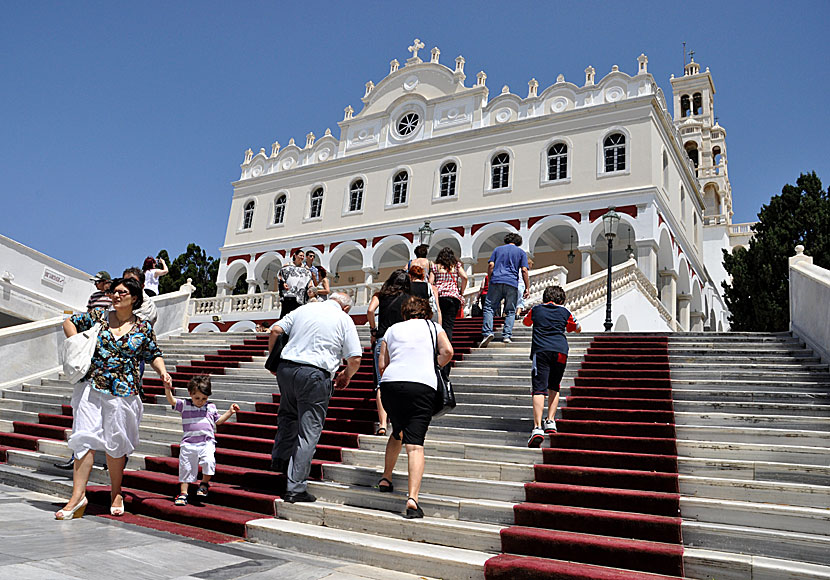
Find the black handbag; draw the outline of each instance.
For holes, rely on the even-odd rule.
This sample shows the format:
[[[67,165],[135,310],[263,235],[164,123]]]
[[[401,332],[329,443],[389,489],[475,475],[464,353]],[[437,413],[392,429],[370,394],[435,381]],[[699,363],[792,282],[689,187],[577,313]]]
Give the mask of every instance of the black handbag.
[[[281,362],[281,353],[288,342],[289,338],[287,334],[284,332],[278,336],[273,348],[269,354],[264,365],[266,369],[274,373],[276,373]]]
[[[431,321],[426,322],[433,328],[430,331],[430,337],[433,345],[434,367],[437,381],[436,386],[436,392],[433,407],[433,417],[437,418],[452,410],[456,407],[456,398],[450,380],[444,377],[438,362],[437,339],[437,329]],[[435,337],[433,340],[433,335],[432,330],[435,330]]]

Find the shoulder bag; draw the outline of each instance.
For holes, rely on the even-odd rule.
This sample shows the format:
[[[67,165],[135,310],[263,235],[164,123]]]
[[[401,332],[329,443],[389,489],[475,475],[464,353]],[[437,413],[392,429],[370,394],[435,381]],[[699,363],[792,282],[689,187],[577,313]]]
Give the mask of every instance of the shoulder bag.
[[[83,379],[89,371],[102,324],[98,322],[89,329],[66,338],[59,348],[58,357],[64,373],[68,381],[74,384]]]
[[[456,407],[456,398],[451,383],[447,377],[445,380],[438,362],[437,339],[437,329],[432,321],[426,321],[431,328],[429,332],[433,347],[434,363],[434,367],[437,381],[435,398],[433,408],[433,417],[438,418]],[[433,329],[435,332],[435,336],[433,340]]]
[[[264,365],[266,369],[274,373],[276,373],[281,362],[281,353],[288,342],[289,338],[287,333],[283,332],[278,337],[273,348],[269,354]]]

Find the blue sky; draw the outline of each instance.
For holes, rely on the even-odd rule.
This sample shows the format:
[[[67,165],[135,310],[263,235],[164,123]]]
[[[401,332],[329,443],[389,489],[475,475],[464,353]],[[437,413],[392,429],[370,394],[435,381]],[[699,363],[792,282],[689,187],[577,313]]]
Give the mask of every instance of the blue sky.
[[[224,238],[233,187],[245,149],[268,148],[274,140],[303,142],[309,130],[320,136],[330,126],[336,137],[346,104],[359,110],[366,80],[382,80],[393,57],[403,62],[415,37],[442,50],[441,62],[450,66],[458,54],[465,56],[468,86],[479,69],[486,72],[492,97],[506,84],[523,97],[532,76],[545,88],[560,74],[580,84],[590,63],[601,78],[614,64],[633,75],[640,52],[649,56],[649,70],[668,95],[670,74],[682,75],[683,42],[714,75],[717,114],[725,127],[736,222],[753,220],[761,205],[803,171],[814,170],[830,185],[827,98],[830,88],[825,42],[830,2],[495,2],[206,2],[5,2],[0,27],[0,197],[3,215],[0,233],[89,272],[104,268],[114,273],[166,248],[173,258],[194,241],[215,257]]]

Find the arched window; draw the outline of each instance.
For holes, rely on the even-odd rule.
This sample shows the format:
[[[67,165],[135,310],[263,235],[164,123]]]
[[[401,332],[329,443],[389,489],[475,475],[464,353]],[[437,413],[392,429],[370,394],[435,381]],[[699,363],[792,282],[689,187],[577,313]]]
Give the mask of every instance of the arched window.
[[[392,205],[398,205],[407,203],[408,185],[408,171],[401,171],[395,175],[393,179],[392,190]]]
[[[252,226],[255,205],[254,201],[250,201],[244,205],[242,229],[250,229]]]
[[[667,152],[664,150],[662,154],[662,179],[663,187],[664,191],[668,194],[668,165],[669,165]]]
[[[702,100],[702,94],[698,92],[699,93],[694,93],[692,101],[692,107],[694,115],[699,115],[703,113]]]
[[[681,220],[685,222],[686,214],[686,196],[684,186],[680,186],[680,194],[681,216]]]
[[[507,153],[500,153],[492,158],[491,165],[492,189],[496,189],[507,188],[509,185],[509,172],[510,158]]]
[[[451,197],[456,195],[457,171],[457,166],[455,162],[448,162],[441,167],[440,174],[440,186],[439,197]]]
[[[361,179],[357,179],[350,185],[349,196],[349,207],[348,211],[353,212],[362,210],[364,187],[364,181]]]
[[[317,218],[321,217],[322,212],[323,194],[324,196],[323,188],[319,187],[312,192],[310,198],[310,205],[309,218]]]
[[[287,199],[286,195],[279,195],[275,201],[274,210],[273,224],[280,224],[284,223],[286,205]]]
[[[681,117],[685,117],[689,116],[691,107],[689,95],[682,95],[680,101],[681,113]]]
[[[554,143],[548,150],[547,161],[548,159],[548,181],[567,179],[567,145],[564,143]]]
[[[626,167],[625,150],[625,136],[621,133],[613,133],[605,138],[604,143],[604,162],[605,172],[623,171]]]

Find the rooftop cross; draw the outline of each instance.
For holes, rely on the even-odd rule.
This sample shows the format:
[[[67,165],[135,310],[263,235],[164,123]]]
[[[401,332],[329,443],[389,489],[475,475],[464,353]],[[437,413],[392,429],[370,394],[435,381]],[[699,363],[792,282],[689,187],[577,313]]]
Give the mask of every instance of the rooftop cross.
[[[690,50],[689,53],[690,60],[693,61],[694,56],[695,52],[694,50]]]
[[[412,52],[412,60],[418,59],[418,51],[426,46],[422,43],[417,37],[412,46],[408,47],[408,51]]]

